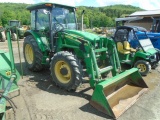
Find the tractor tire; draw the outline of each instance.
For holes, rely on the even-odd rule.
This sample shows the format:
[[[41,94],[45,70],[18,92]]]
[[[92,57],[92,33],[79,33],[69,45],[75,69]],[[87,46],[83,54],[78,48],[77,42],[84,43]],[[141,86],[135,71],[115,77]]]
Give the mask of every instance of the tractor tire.
[[[3,42],[5,42],[6,38],[5,32],[3,32],[5,31],[1,32],[2,37],[1,40]]]
[[[146,76],[151,70],[151,65],[149,64],[150,63],[144,60],[139,60],[134,64],[134,68],[135,67],[139,69],[139,73],[143,76]]]
[[[50,66],[51,75],[53,79],[53,82],[55,82],[55,84],[61,88],[62,88],[68,91],[72,90],[76,90],[76,89],[82,82],[83,72],[82,72],[83,70],[81,66],[80,62],[76,57],[76,56],[71,53],[67,51],[62,51],[57,53],[52,57],[51,61]]]
[[[43,69],[43,65],[41,64],[43,55],[41,51],[38,46],[37,42],[35,40],[32,35],[27,36],[24,40],[23,47],[23,52],[26,64],[26,66],[27,66],[29,70],[37,72],[35,71],[41,71]]]
[[[17,34],[16,33],[12,33],[11,37],[12,35],[12,41],[16,41],[17,39]]]

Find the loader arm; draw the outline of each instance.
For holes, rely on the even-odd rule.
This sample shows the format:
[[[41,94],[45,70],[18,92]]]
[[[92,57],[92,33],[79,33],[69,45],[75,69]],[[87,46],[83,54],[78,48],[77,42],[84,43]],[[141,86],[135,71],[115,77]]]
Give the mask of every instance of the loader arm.
[[[20,75],[18,71],[16,70],[14,62],[14,58],[12,46],[11,39],[10,31],[10,27],[8,28],[7,26],[6,30],[9,52],[7,52],[1,51],[0,54],[0,67],[1,65],[0,70],[0,88],[2,92],[1,94],[0,103],[0,119],[5,120],[6,105],[7,101],[8,100],[9,100],[7,96],[9,95],[7,94],[15,91],[19,89],[17,83],[20,78]]]

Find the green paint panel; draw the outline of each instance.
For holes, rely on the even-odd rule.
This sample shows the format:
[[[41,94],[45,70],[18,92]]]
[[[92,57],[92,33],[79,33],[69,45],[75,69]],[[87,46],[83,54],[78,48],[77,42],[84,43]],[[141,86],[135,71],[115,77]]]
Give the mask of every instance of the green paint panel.
[[[7,52],[3,52],[5,53],[0,53],[0,67],[1,65],[0,70],[0,75],[4,80],[4,82],[3,84],[1,79],[0,83],[0,89],[2,89],[4,87],[5,89],[10,80],[11,74],[11,64],[9,56],[9,53]],[[12,85],[11,90],[10,88],[10,92],[12,92],[18,89],[19,89],[17,83],[20,79],[20,75],[18,71],[16,70],[17,79],[16,79]],[[4,83],[4,86],[3,85]]]
[[[10,70],[10,64],[9,53],[1,51],[0,52],[0,71],[6,70]]]
[[[147,54],[148,53],[152,55],[156,53],[158,51],[154,48],[147,50]]]
[[[78,37],[82,37],[84,39],[88,41],[91,41],[100,40],[100,38],[103,38],[95,34],[87,32],[75,30],[66,30],[64,31],[70,34],[72,34]]]

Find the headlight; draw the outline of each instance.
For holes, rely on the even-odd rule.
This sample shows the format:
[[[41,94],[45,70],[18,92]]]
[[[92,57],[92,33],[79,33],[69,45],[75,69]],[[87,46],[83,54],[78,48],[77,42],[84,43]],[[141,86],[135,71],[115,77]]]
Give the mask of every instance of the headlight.
[[[153,55],[149,58],[153,59],[156,59],[156,53],[155,55]]]

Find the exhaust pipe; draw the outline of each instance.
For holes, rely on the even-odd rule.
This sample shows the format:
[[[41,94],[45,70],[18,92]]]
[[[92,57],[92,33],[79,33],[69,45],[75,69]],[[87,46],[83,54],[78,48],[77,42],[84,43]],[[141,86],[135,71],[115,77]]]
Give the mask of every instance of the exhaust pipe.
[[[84,28],[83,27],[83,19],[85,11],[84,9],[81,14],[82,15],[82,19],[81,22],[82,20],[81,26],[82,24],[81,28],[82,32]]]

